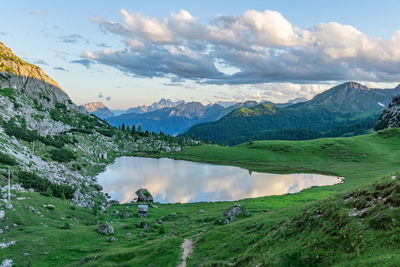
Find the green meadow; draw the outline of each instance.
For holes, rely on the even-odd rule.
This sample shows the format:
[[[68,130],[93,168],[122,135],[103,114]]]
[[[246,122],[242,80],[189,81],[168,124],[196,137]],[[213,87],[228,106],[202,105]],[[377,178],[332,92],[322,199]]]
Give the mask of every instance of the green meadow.
[[[194,250],[188,259],[187,266],[311,266],[326,265],[351,266],[400,264],[400,178],[397,173],[400,169],[400,129],[389,129],[372,134],[346,138],[331,138],[306,141],[255,141],[232,147],[205,145],[186,149],[178,153],[162,154],[158,156],[217,164],[238,166],[252,171],[279,173],[322,173],[345,177],[344,183],[332,186],[314,187],[304,190],[300,193],[240,200],[236,202],[206,202],[187,204],[158,204],[149,208],[149,217],[137,218],[137,203],[112,205],[103,213],[96,209],[74,207],[69,201],[30,192],[14,192],[20,198],[13,201],[14,210],[5,210],[8,221],[0,221],[1,229],[8,225],[10,229],[0,236],[0,243],[16,241],[14,245],[0,250],[0,259],[6,259],[11,254],[16,266],[76,266],[82,264],[89,266],[176,266],[180,263],[182,251],[181,245],[186,237],[194,241]],[[237,217],[235,221],[227,224],[221,223],[223,211],[231,207],[237,202],[249,210],[250,216]],[[97,222],[110,221],[114,229],[115,235],[102,235],[96,231]]]

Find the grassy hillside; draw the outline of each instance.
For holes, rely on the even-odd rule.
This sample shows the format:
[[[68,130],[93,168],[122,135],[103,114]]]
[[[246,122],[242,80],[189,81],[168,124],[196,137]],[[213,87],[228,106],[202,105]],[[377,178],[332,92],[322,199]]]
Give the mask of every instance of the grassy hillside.
[[[196,161],[204,161],[216,164],[227,164],[242,167],[256,171],[282,173],[305,172],[315,172],[333,174],[346,177],[346,183],[335,187],[335,191],[339,188],[354,186],[367,182],[379,176],[398,170],[397,162],[400,155],[400,129],[396,128],[382,131],[377,133],[346,138],[327,138],[305,141],[259,141],[249,142],[233,147],[228,147],[204,145],[199,147],[187,149],[175,155],[174,158]],[[373,166],[372,169],[366,166]]]
[[[12,258],[18,266],[54,266],[55,262],[60,266],[75,266],[87,261],[89,266],[176,266],[180,261],[182,250],[180,246],[185,238],[194,239],[194,251],[188,260],[188,266],[218,266],[222,265],[247,266],[271,264],[275,266],[348,265],[388,265],[400,262],[398,234],[400,230],[398,207],[400,203],[400,185],[398,175],[394,181],[391,176],[399,171],[400,147],[400,129],[390,129],[375,134],[346,138],[324,139],[298,142],[276,141],[261,141],[234,147],[202,146],[186,149],[179,153],[169,154],[173,158],[241,166],[252,170],[287,173],[294,172],[317,172],[346,176],[345,183],[332,186],[313,187],[300,193],[241,200],[237,201],[250,211],[251,215],[237,218],[234,222],[223,224],[223,211],[233,206],[232,202],[181,204],[160,204],[150,209],[148,218],[136,218],[137,204],[108,205],[106,211],[100,211],[97,205],[92,209],[75,207],[70,201],[47,196],[34,192],[20,192],[14,189],[13,210],[5,210],[7,219],[0,220],[0,228],[10,227],[2,236],[2,243],[17,242],[4,249],[0,249],[0,259]],[[116,234],[107,236],[97,233],[97,223],[110,221]]]
[[[201,139],[230,145],[234,145],[245,142],[249,140],[262,140],[266,139],[287,140],[302,140],[313,139],[328,136],[354,135],[354,130],[358,134],[362,134],[373,128],[379,115],[358,117],[360,115],[342,113],[335,111],[331,111],[323,107],[311,107],[282,108],[274,107],[270,105],[261,104],[251,108],[244,108],[236,110],[221,119],[217,121],[197,125],[189,129],[184,135],[196,137]]]

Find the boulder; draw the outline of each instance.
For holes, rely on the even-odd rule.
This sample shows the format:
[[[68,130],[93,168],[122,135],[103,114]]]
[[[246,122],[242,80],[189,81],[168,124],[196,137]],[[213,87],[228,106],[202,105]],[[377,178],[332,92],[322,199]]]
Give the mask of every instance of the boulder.
[[[137,200],[137,202],[153,202],[153,198],[149,191],[147,189],[141,188],[143,189],[140,189],[135,192],[138,197]]]
[[[110,222],[104,221],[106,222],[102,222],[98,224],[97,229],[98,232],[104,235],[110,235],[114,234],[114,230],[113,227]]]
[[[9,259],[6,259],[2,261],[0,265],[0,267],[12,267],[13,265],[13,260]]]
[[[235,217],[240,216],[246,216],[250,215],[249,211],[245,208],[243,207],[239,204],[235,204],[233,207],[228,209],[223,212],[223,216],[227,218],[230,222],[235,220]]]
[[[4,218],[5,216],[5,212],[1,210],[0,211],[0,219]]]
[[[118,210],[114,210],[110,213],[115,216],[119,216],[119,211]]]

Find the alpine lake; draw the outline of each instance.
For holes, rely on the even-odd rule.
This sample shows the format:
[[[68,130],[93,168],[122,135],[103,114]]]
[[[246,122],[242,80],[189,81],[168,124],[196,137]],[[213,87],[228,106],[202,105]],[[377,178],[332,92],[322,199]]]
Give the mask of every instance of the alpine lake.
[[[247,198],[253,198],[272,195],[279,195],[295,193],[313,186],[320,186],[331,185],[342,182],[342,177],[305,173],[283,174],[276,174],[252,172],[238,167],[217,165],[164,158],[159,159],[139,157],[120,157],[112,164],[107,166],[104,172],[100,173],[97,177],[99,183],[103,188],[103,192],[108,193],[113,199],[123,203],[131,202],[136,196],[135,191],[141,188],[146,188],[153,196],[154,202],[165,203],[183,203],[202,202],[231,201]]]

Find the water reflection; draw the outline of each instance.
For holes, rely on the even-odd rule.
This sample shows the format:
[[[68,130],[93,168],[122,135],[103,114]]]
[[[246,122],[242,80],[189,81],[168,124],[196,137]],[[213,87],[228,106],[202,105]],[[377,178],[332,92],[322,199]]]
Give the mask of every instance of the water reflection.
[[[294,193],[313,186],[331,185],[340,182],[337,177],[315,174],[286,174],[282,175],[252,172],[236,167],[215,165],[168,159],[157,159],[133,157],[122,157],[117,159],[114,164],[108,166],[104,172],[98,175],[98,180],[106,192],[122,203],[129,202],[136,196],[135,191],[140,188],[146,188],[152,193],[155,202],[168,203],[179,202],[183,203],[205,201],[226,201],[290,193]]]

